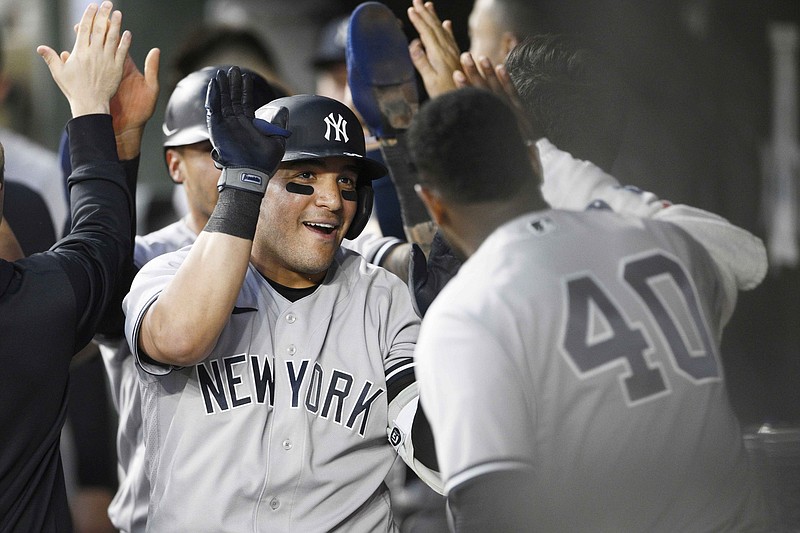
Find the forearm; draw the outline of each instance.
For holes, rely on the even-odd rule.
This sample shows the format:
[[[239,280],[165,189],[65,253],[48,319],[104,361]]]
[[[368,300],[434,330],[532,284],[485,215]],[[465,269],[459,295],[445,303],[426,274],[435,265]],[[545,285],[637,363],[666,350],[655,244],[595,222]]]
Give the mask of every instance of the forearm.
[[[74,119],[68,123],[69,143],[73,170],[69,178],[72,225],[69,234],[59,241],[53,249],[62,254],[64,265],[76,290],[77,308],[81,310],[79,322],[80,335],[95,335],[103,310],[108,310],[132,256],[133,227],[133,195],[126,182],[123,170],[117,159],[113,138],[110,115],[92,115]]]
[[[213,348],[221,331],[227,322],[242,286],[249,262],[252,241],[222,233],[211,233],[203,231],[198,237],[185,261],[180,267],[172,280],[146,314],[143,320],[139,337],[140,349],[155,361],[176,366],[188,366],[206,358]]]
[[[138,157],[141,151],[141,143],[144,127],[140,128],[136,128],[116,133],[115,138],[118,156],[121,161],[131,160]]]
[[[544,181],[541,189],[544,198],[552,208],[584,211],[593,201],[601,200],[616,212],[642,217],[650,217],[670,203],[660,200],[655,194],[628,187],[623,187],[616,178],[608,174],[591,162],[577,159],[567,152],[560,150],[546,139],[540,139],[537,144],[543,169]]]
[[[173,278],[144,316],[139,337],[139,348],[156,362],[178,366],[186,366],[203,360],[210,354],[220,333],[227,322],[244,281],[250,259],[256,225],[258,220],[261,195],[226,187],[220,194],[215,210]]]
[[[424,205],[417,195],[414,187],[418,181],[418,176],[415,168],[411,161],[403,134],[399,134],[396,138],[381,140],[380,149],[388,168],[399,201],[405,234],[408,242],[418,244],[427,255],[434,235],[436,231],[436,227],[429,215]]]
[[[380,266],[393,273],[406,283],[408,283],[409,275],[409,269],[411,254],[411,243],[401,243],[396,245],[392,248],[384,255],[379,264]]]
[[[133,194],[123,170],[119,163],[111,134],[111,119],[110,115],[96,114],[73,119],[67,125],[72,171],[68,179],[72,224],[71,235],[88,231],[97,232],[97,220],[91,216],[96,212],[113,219],[102,227],[104,233],[123,238],[130,254],[132,243],[134,216],[132,209],[134,202]],[[93,190],[96,185],[86,183],[99,180],[111,183],[121,190],[119,194],[115,191],[112,199]]]

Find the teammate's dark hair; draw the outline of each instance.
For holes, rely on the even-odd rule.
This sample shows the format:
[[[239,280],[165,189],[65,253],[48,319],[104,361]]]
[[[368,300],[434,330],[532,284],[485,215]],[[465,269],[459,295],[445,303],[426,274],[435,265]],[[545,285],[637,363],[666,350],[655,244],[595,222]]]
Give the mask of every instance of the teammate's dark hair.
[[[569,152],[577,158],[591,161],[608,171],[617,155],[625,121],[624,93],[621,85],[606,61],[578,37],[562,34],[545,34],[526,38],[512,50],[506,60],[505,65],[526,109],[542,126],[549,140],[559,148]]]
[[[531,163],[514,115],[507,105],[489,91],[473,88],[465,88],[447,93],[422,104],[407,133],[409,149],[420,176],[420,181],[438,189],[443,196],[456,203],[465,204],[506,199],[518,193],[524,183],[538,180]]]

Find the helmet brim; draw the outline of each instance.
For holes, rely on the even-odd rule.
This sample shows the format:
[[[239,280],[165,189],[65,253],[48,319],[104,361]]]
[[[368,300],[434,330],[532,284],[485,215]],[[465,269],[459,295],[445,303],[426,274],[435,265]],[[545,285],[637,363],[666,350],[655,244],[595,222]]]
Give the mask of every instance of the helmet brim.
[[[370,181],[380,178],[388,174],[388,169],[381,163],[373,159],[355,154],[344,153],[340,152],[332,153],[319,153],[308,151],[291,151],[285,153],[281,161],[283,162],[320,159],[330,157],[347,157],[356,162],[359,170],[359,180],[363,179]]]

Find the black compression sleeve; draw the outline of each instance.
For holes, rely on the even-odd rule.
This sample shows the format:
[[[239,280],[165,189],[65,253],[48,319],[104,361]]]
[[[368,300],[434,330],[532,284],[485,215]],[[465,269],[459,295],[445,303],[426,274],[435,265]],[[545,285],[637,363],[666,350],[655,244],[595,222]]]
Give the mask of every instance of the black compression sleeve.
[[[133,279],[138,271],[133,262],[133,250],[126,259],[118,281],[116,291],[97,327],[96,335],[100,338],[109,339],[116,339],[124,337],[124,315],[122,311],[122,301],[129,291]],[[135,242],[136,228],[136,212],[135,199],[140,157],[138,156],[132,159],[121,162],[126,178],[126,184],[130,194],[129,208],[131,213],[131,242]]]
[[[434,439],[431,428],[420,402],[418,404],[413,421],[411,433],[415,458],[426,467],[437,472],[439,471],[438,462],[435,451]]]
[[[249,240],[254,239],[262,197],[257,194],[233,188],[224,188],[220,193],[216,206],[203,231],[212,232],[219,232]]]

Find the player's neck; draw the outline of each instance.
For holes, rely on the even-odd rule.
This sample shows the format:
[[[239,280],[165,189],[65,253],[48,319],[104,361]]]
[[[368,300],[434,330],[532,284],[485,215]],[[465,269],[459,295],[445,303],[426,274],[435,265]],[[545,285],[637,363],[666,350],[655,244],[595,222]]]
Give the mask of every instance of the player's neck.
[[[463,205],[449,211],[448,229],[443,227],[445,235],[450,243],[466,257],[471,256],[489,236],[499,227],[515,218],[533,210],[530,205],[523,205],[519,202],[512,203],[502,202],[482,202],[477,204]]]

